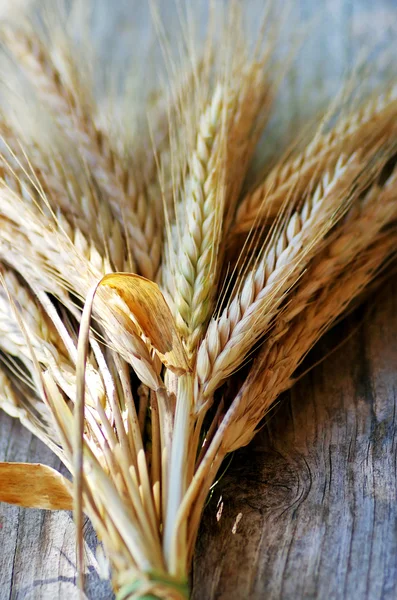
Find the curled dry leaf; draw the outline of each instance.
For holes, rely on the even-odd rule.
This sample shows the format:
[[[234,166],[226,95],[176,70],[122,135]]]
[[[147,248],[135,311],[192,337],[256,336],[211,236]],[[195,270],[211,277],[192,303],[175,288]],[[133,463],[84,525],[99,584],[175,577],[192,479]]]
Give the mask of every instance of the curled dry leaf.
[[[113,288],[120,296],[128,307],[144,335],[150,342],[165,366],[175,373],[181,375],[189,371],[188,361],[180,338],[175,325],[172,313],[161,291],[157,284],[139,275],[127,273],[114,273],[105,276],[101,281],[99,286]]]
[[[50,510],[72,510],[72,485],[65,477],[55,470],[45,465],[40,464],[22,463],[0,463],[0,501],[28,508],[36,508]]]

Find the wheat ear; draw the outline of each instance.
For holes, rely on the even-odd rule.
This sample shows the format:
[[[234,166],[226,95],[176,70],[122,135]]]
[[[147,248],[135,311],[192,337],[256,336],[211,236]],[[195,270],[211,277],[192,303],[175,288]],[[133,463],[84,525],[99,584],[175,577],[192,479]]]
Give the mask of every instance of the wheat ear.
[[[22,199],[5,187],[0,188],[0,196],[1,200],[0,213],[15,224],[29,241],[29,248],[34,257],[35,269],[43,274],[42,280],[37,276],[37,287],[52,294],[59,284],[82,299],[86,297],[91,289],[111,268],[106,258],[101,255],[93,244],[86,240],[79,230],[68,229],[69,224],[59,222],[26,205]],[[117,294],[103,290],[98,293],[94,312],[99,318],[111,340],[112,344],[128,362],[133,363],[134,368],[144,383],[155,390],[163,387],[159,377],[159,368],[155,367],[148,347],[141,338],[137,327],[131,318],[129,309]],[[74,310],[73,302],[62,297],[69,309]],[[6,226],[0,233],[0,239],[9,232]],[[13,241],[8,239],[9,245]],[[23,270],[26,275],[26,266]],[[113,308],[113,314],[109,307]]]
[[[127,248],[121,226],[115,218],[106,202],[101,201],[83,173],[76,174],[75,169],[58,157],[45,156],[43,151],[34,143],[29,144],[20,161],[14,157],[21,154],[21,144],[17,139],[12,140],[13,135],[8,126],[6,133],[6,141],[12,153],[11,157],[2,157],[3,164],[0,168],[0,175],[8,187],[31,204],[36,204],[40,209],[48,214],[54,213],[67,230],[75,229],[80,231],[86,239],[92,240],[102,255],[107,257],[112,269],[120,271],[136,271],[136,266]],[[28,164],[25,159],[28,155],[29,159]]]
[[[350,272],[355,259],[373,245],[385,239],[386,234],[382,233],[382,229],[394,222],[397,216],[397,197],[396,174],[394,171],[382,186],[375,183],[366,194],[352,206],[345,218],[330,235],[330,240],[322,252],[314,259],[294,292],[278,316],[265,343],[265,348],[264,352],[269,353],[271,347],[278,342],[298,320],[300,316],[305,320],[305,312],[309,307],[311,301],[316,302],[316,294],[320,293],[324,288],[329,289],[345,273]],[[217,424],[218,413],[212,427]],[[210,444],[212,435],[208,434],[209,440]],[[219,405],[220,413],[223,409]],[[212,433],[216,431],[215,427]]]
[[[270,49],[267,47],[260,58],[243,67],[243,74],[239,68],[234,75],[236,82],[236,87],[239,91],[235,103],[235,108],[228,138],[227,177],[227,204],[225,208],[225,218],[224,229],[228,232],[235,215],[236,207],[244,180],[247,173],[247,168],[254,151],[260,135],[263,131],[271,113],[270,109],[275,92],[269,72],[268,60],[271,55]]]
[[[380,237],[378,241],[355,260],[336,282],[329,286],[325,286],[316,301],[308,305],[304,311],[285,328],[285,335],[280,336],[274,343],[271,336],[253,365],[252,375],[248,377],[238,397],[239,409],[234,414],[235,419],[223,441],[224,451],[229,452],[248,443],[252,439],[257,426],[276,398],[294,383],[294,372],[313,345],[371,280],[382,265],[395,251],[395,230]]]
[[[52,214],[59,225],[68,235],[74,230],[81,232],[84,238],[93,243],[107,260],[108,269],[124,271],[136,270],[131,256],[126,255],[125,242],[120,226],[111,213],[107,204],[99,201],[94,190],[82,172],[77,175],[73,167],[62,160],[59,155],[47,156],[37,143],[30,141],[25,149],[14,129],[3,119],[0,127],[7,145],[8,156],[0,155],[0,176],[4,183],[30,206],[30,210],[42,211],[48,216]]]
[[[328,283],[333,281],[345,270],[355,257],[376,241],[381,233],[382,229],[395,220],[397,216],[397,173],[394,171],[383,185],[376,183],[367,191],[362,200],[356,202],[347,214],[345,220],[330,237],[330,241],[322,252],[314,260],[308,269],[304,281],[299,284],[291,302],[284,309],[272,333],[274,337],[277,330],[285,328],[286,324],[306,308],[312,297]]]
[[[56,119],[65,133],[71,137],[71,141],[77,145],[82,157],[87,163],[95,179],[106,196],[114,214],[119,220],[127,235],[129,244],[138,264],[141,274],[150,279],[154,278],[159,265],[161,239],[156,238],[157,232],[156,215],[148,209],[148,204],[144,203],[146,211],[142,214],[142,198],[137,193],[136,185],[123,170],[103,134],[98,130],[83,105],[79,101],[75,90],[69,89],[38,37],[30,34],[26,31],[4,28],[2,34],[5,38],[8,46],[23,66],[26,73],[40,96],[51,108]]]
[[[382,135],[388,123],[392,123],[395,118],[397,110],[397,86],[393,86],[385,94],[374,96],[358,110],[351,113],[341,121],[328,133],[322,134],[320,130],[311,143],[297,156],[276,165],[263,182],[254,191],[247,194],[241,203],[237,212],[232,234],[248,233],[253,227],[263,225],[264,221],[270,224],[276,218],[288,198],[297,197],[305,190],[308,185],[320,177],[324,167],[330,168],[332,161],[336,162],[341,151],[345,153],[353,152],[364,146],[369,140],[375,144],[377,136]]]
[[[171,302],[175,302],[175,313],[178,326],[185,339],[188,355],[193,356],[212,308],[213,303],[209,291],[216,288],[218,247],[223,228],[222,223],[224,218],[226,229],[233,216],[237,199],[255,143],[266,122],[270,100],[269,84],[264,74],[265,58],[260,62],[252,62],[245,70],[242,88],[239,94],[234,94],[231,84],[218,84],[213,94],[210,104],[201,116],[195,150],[191,161],[190,174],[187,183],[182,217],[171,230],[171,235],[178,239],[178,229],[183,231],[180,246],[169,250],[177,255],[172,259],[178,270],[177,277],[170,275],[169,268],[164,269],[163,280]]]
[[[276,235],[264,252],[259,262],[245,277],[240,288],[218,318],[214,318],[210,323],[205,337],[199,348],[197,364],[197,375],[204,397],[209,397],[225,378],[238,368],[249,350],[265,332],[275,315],[280,304],[291,284],[297,281],[310,259],[320,246],[325,235],[343,214],[352,199],[350,188],[362,169],[363,163],[357,155],[347,159],[342,156],[333,171],[325,176],[313,194],[308,196],[300,210],[295,211],[283,226],[280,235]]]
[[[81,172],[76,174],[75,170],[57,157],[44,156],[38,151],[33,154],[34,160],[32,167],[34,171],[33,185],[37,177],[39,185],[39,190],[44,196],[44,200],[57,215],[60,220],[69,221],[70,225],[82,232],[85,237],[92,240],[104,256],[107,256],[114,270],[135,272],[137,268],[133,257],[126,244],[123,228],[118,219],[115,218],[108,204],[100,198]]]
[[[209,104],[201,118],[197,136],[196,150],[191,160],[190,175],[186,185],[185,213],[185,222],[179,250],[175,259],[175,288],[174,307],[177,325],[184,339],[188,355],[192,357],[212,308],[212,296],[217,273],[217,262],[218,248],[222,227],[223,197],[218,191],[222,186],[222,156],[220,152],[223,143],[222,136],[224,128],[222,113],[225,108],[223,86],[218,85]]]

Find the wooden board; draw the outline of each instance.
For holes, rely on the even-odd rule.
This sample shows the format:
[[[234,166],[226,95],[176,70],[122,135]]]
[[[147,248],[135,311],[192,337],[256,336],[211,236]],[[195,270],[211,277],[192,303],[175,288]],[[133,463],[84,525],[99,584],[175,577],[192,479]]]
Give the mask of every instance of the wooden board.
[[[302,600],[309,598],[391,600],[397,597],[397,499],[396,475],[397,317],[397,285],[397,281],[380,291],[370,305],[350,317],[320,342],[308,361],[333,353],[300,380],[271,416],[267,425],[251,446],[236,453],[207,506],[199,537],[193,572],[193,600],[259,599]],[[0,505],[0,600],[47,600],[76,598],[75,539],[71,513],[26,510]],[[59,468],[59,462],[46,448],[6,415],[0,414],[0,460],[42,462]],[[91,600],[109,600],[112,596],[108,582],[100,580],[95,554],[97,544],[91,525],[86,523],[87,597]],[[349,341],[334,349],[347,336]]]
[[[397,377],[397,282],[378,293],[374,311],[362,311],[342,324],[318,345],[309,360],[326,355],[341,339],[355,331],[350,339],[298,383],[270,418],[267,426],[250,447],[237,452],[229,469],[221,480],[206,511],[199,538],[194,569],[194,599],[252,599],[283,600],[312,599],[384,600],[397,598],[397,511],[396,452],[397,433],[396,414]]]
[[[397,374],[397,283],[380,290],[374,311],[360,324],[366,313],[353,316],[322,342],[311,359],[322,357],[348,335],[352,333],[350,340],[302,379],[274,413],[266,428],[249,448],[236,453],[206,509],[199,537],[193,572],[193,599],[198,600],[279,599],[283,600],[324,599],[393,599],[397,597],[397,528],[395,423]],[[288,77],[278,109],[278,127],[281,133],[305,119],[309,107],[318,105],[323,97],[331,94],[361,41],[371,36],[383,39],[385,28],[397,23],[392,0],[372,3],[368,0],[306,0],[298,3],[302,19],[323,13],[321,23],[300,59],[302,70]],[[0,600],[47,600],[76,598],[75,535],[71,514],[20,509],[0,504]],[[42,462],[59,469],[59,461],[38,441],[8,416],[0,413],[0,460]],[[91,524],[85,526],[87,569],[87,599],[109,600],[112,596],[109,582],[100,578],[96,554],[98,545]],[[305,81],[309,70],[311,102]]]

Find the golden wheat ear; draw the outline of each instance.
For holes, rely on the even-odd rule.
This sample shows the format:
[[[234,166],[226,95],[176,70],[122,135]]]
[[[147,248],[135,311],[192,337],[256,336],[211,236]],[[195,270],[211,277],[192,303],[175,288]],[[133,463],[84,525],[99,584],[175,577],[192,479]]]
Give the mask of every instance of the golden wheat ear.
[[[275,230],[258,261],[247,273],[240,275],[241,283],[236,285],[226,308],[211,322],[198,352],[197,373],[202,390],[198,408],[212,396],[217,387],[240,366],[249,351],[266,332],[276,315],[279,307],[285,296],[323,244],[326,235],[346,211],[358,193],[357,178],[364,175],[366,160],[360,156],[354,155],[350,157],[342,156],[333,170],[325,175],[323,180],[313,193],[309,193],[302,205],[290,215],[286,215]]]
[[[318,182],[323,171],[337,161],[341,152],[348,153],[357,151],[367,144],[376,144],[378,140],[395,120],[397,111],[397,86],[392,84],[386,93],[372,95],[370,99],[342,119],[329,132],[324,132],[324,124],[301,153],[277,164],[262,183],[254,190],[246,195],[239,206],[231,235],[248,234],[253,227],[261,227],[265,224],[271,225],[283,207],[287,198],[298,198],[309,185]]]
[[[87,105],[83,94],[79,94],[79,83],[69,81],[53,62],[51,54],[36,32],[28,29],[19,29],[9,26],[2,29],[2,37],[7,47],[13,54],[34,87],[42,102],[48,105],[55,119],[83,160],[110,206],[113,214],[118,220],[128,240],[128,244],[137,262],[141,274],[149,278],[155,277],[159,264],[159,251],[161,240],[161,228],[158,232],[156,213],[148,209],[145,215],[139,205],[141,198],[135,182],[129,181],[130,173],[123,168],[123,160],[118,157],[103,132],[98,129],[91,115],[92,110]],[[149,226],[148,219],[152,219],[153,223]],[[74,71],[78,70],[74,64]]]

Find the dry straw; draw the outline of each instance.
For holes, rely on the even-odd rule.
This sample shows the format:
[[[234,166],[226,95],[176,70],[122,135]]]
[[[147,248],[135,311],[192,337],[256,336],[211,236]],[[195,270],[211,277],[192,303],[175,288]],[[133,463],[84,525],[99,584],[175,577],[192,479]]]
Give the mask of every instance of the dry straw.
[[[197,44],[191,15],[178,14],[186,35],[174,54],[156,9],[153,14],[164,56],[170,87],[149,115],[153,147],[136,139],[129,148],[100,126],[93,93],[87,94],[72,51],[52,41],[42,26],[50,16],[23,26],[9,23],[0,30],[8,56],[22,68],[21,86],[30,85],[41,104],[43,121],[26,137],[4,109],[0,191],[0,253],[2,290],[0,294],[0,407],[19,420],[58,455],[73,475],[73,484],[47,467],[0,463],[0,499],[26,506],[57,509],[73,508],[76,522],[80,589],[83,585],[82,511],[89,516],[106,551],[118,600],[145,598],[187,599],[190,566],[203,506],[225,455],[250,442],[275,399],[294,382],[294,371],[321,335],[342,315],[394,256],[397,236],[396,115],[395,85],[356,104],[347,116],[342,103],[330,129],[325,120],[305,147],[281,160],[253,192],[242,197],[242,190],[251,187],[249,167],[285,65],[276,53],[284,21],[271,1],[255,38],[244,31],[238,2],[211,9],[202,55]],[[233,268],[227,263],[226,247],[242,252]],[[37,104],[22,105],[32,121],[37,117]]]

